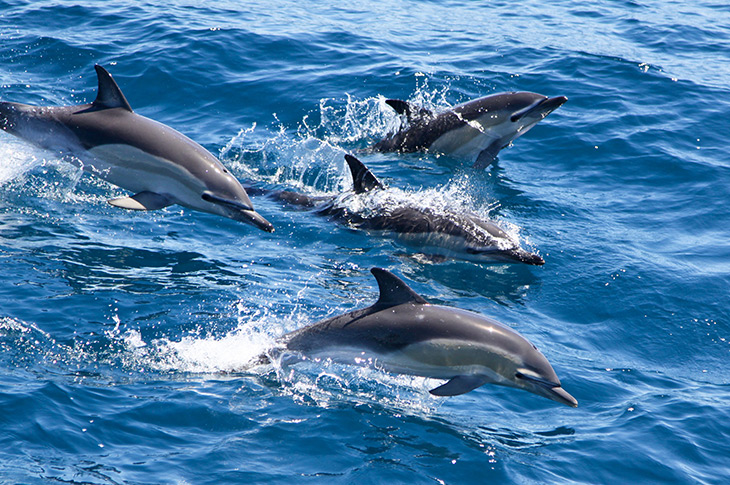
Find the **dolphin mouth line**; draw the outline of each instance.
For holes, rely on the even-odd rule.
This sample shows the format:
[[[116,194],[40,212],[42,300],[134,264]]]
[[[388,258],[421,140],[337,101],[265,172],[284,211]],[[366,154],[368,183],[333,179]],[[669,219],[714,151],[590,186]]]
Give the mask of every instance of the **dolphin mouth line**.
[[[240,202],[222,198],[213,194],[209,192],[204,192],[201,196],[202,199],[208,202],[231,207],[237,209],[241,209],[250,211],[254,211],[253,206]]]
[[[526,380],[537,384],[548,389],[556,387],[560,387],[560,383],[555,383],[539,377],[527,375],[520,372],[517,372],[515,376],[520,379]]]
[[[531,105],[516,113],[514,113],[510,119],[512,122],[516,122],[523,118],[539,111],[540,118],[544,118],[567,101],[568,98],[564,96],[558,96],[556,97],[543,99]]]
[[[255,210],[251,205],[236,201],[225,199],[210,193],[211,192],[204,192],[201,196],[202,199],[208,202],[219,205],[234,210],[238,217],[234,218],[254,225],[260,229],[269,232],[274,232],[274,226],[257,212]]]
[[[545,396],[551,399],[571,407],[578,407],[578,401],[566,391],[565,391],[559,383],[555,383],[535,376],[531,376],[518,372],[515,377],[534,383],[545,391]]]
[[[538,266],[545,263],[544,259],[539,255],[525,250],[516,249],[514,250],[504,250],[496,248],[479,249],[475,248],[467,248],[465,253],[475,255],[486,255],[498,258],[503,258],[508,261],[515,261]]]

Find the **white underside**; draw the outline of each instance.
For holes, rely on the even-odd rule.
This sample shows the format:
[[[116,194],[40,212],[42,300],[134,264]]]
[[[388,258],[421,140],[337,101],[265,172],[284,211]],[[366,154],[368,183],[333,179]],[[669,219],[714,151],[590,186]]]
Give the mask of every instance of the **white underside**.
[[[471,126],[466,125],[457,129],[449,131],[435,140],[429,147],[430,150],[446,154],[455,158],[472,159],[476,158],[479,154],[496,140],[500,138],[498,135],[485,130],[485,131],[478,130]]]
[[[163,158],[157,157],[129,145],[111,144],[99,146],[87,151],[92,157],[82,156],[83,169],[111,183],[134,193],[148,191],[163,195],[175,203],[205,211],[212,212],[211,205],[201,199],[201,195],[206,188],[202,182],[179,165]]]
[[[490,382],[504,384],[510,382],[497,371],[506,360],[512,360],[498,349],[491,348],[467,342],[444,339],[434,339],[411,345],[399,351],[382,354],[354,347],[325,347],[321,351],[310,353],[308,357],[318,359],[329,359],[338,363],[379,368],[387,372],[439,379],[449,379],[457,375],[477,375],[487,377]]]
[[[528,120],[518,123],[511,122],[508,117],[499,117],[495,115],[485,115],[445,134],[438,138],[430,145],[429,149],[457,158],[468,159],[475,159],[479,154],[493,143],[499,140],[500,148],[507,145],[533,127],[539,120]]]
[[[87,150],[78,145],[78,141],[73,135],[51,123],[50,125],[29,125],[18,131],[17,136],[44,148],[72,156],[74,160],[80,162],[83,169],[96,176],[135,194],[146,191],[162,195],[172,203],[186,206],[193,209],[229,217],[228,211],[218,205],[205,201],[200,197],[207,188],[200,178],[195,176],[180,165],[164,158],[158,157],[127,144],[105,144]],[[214,166],[210,170],[220,170]]]
[[[495,255],[502,251],[518,248],[518,244],[510,240],[494,239],[494,245],[486,246],[476,246],[468,243],[463,237],[442,233],[392,233],[403,243],[423,254],[440,256],[476,262],[487,262],[492,261]]]

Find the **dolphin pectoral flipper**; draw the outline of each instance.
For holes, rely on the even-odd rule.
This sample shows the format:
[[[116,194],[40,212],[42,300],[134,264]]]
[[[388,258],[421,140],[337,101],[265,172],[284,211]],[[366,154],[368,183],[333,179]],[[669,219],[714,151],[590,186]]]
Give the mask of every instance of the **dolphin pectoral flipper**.
[[[171,200],[162,195],[152,192],[144,191],[132,196],[108,200],[108,203],[116,207],[133,210],[158,210],[174,204]]]
[[[502,142],[498,139],[493,142],[485,149],[480,152],[474,164],[473,163],[473,168],[478,169],[483,169],[487,167],[493,163],[502,147]]]
[[[469,392],[491,381],[488,377],[480,375],[457,375],[444,384],[429,391],[432,394],[438,396],[452,396],[464,394]]]

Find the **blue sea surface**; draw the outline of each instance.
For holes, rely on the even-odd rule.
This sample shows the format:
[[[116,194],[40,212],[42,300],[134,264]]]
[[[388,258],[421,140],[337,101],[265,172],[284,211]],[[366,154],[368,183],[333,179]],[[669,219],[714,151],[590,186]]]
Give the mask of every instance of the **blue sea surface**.
[[[474,211],[499,223],[547,262],[542,266],[430,261],[388,236],[356,230],[264,197],[252,197],[256,209],[277,227],[272,235],[232,220],[175,206],[147,213],[123,211],[105,202],[127,192],[89,175],[60,157],[0,131],[0,482],[9,483],[145,484],[150,483],[728,483],[730,479],[730,190],[730,6],[714,1],[487,2],[414,0],[371,2],[212,1],[122,2],[4,0],[0,4],[0,100],[43,105],[82,104],[96,97],[95,63],[109,68],[136,112],[176,128],[214,153],[240,180],[268,188],[334,196],[352,186],[342,155],[363,149],[388,134],[399,121],[383,100],[400,97],[437,110],[504,90],[568,96],[568,102],[501,153],[493,166],[478,172],[463,161],[431,153],[358,155],[390,188],[418,203]],[[488,384],[460,397],[438,398],[427,392],[441,382],[324,361],[241,369],[285,332],[375,302],[378,287],[368,269],[375,266],[394,271],[429,301],[486,314],[523,334],[543,352],[579,405],[575,410],[526,392]]]

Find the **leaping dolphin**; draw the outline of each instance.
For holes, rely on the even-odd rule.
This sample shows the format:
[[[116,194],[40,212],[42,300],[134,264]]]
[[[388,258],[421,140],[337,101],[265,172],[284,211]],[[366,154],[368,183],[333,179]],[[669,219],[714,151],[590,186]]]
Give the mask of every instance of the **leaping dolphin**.
[[[334,197],[312,197],[292,191],[269,191],[248,186],[247,190],[253,194],[263,194],[292,205],[314,209],[317,214],[330,217],[353,227],[369,231],[382,231],[390,233],[420,253],[439,258],[454,258],[477,262],[520,262],[535,265],[545,264],[543,258],[522,248],[516,240],[494,223],[468,212],[426,207],[404,200],[395,201],[378,196],[386,195],[386,188],[365,165],[349,153],[345,158],[353,178],[353,191]]]
[[[285,335],[279,341],[272,354],[289,354],[306,358],[327,359],[346,364],[366,365],[370,363],[388,372],[449,380],[433,389],[429,393],[439,396],[452,396],[466,393],[488,383],[522,389],[572,407],[577,407],[577,400],[562,388],[560,381],[549,362],[535,346],[515,331],[495,321],[469,311],[430,304],[396,276],[385,270],[374,267],[371,271],[378,283],[380,295],[375,305],[324,320]],[[270,358],[261,355],[252,365],[265,364]]]
[[[511,92],[487,96],[461,104],[438,114],[405,101],[392,99],[385,100],[399,115],[405,115],[408,122],[406,127],[373,145],[372,150],[384,152],[395,151],[401,152],[432,151],[474,161],[474,168],[484,168],[493,162],[500,150],[528,131],[536,124],[568,100],[565,96],[549,98],[543,95],[529,92]]]
[[[168,126],[134,113],[121,90],[108,71],[97,64],[98,90],[96,99],[90,104],[56,107],[41,107],[9,102],[0,102],[0,128],[40,147],[75,157],[86,171],[134,193],[132,196],[109,200],[113,206],[135,210],[156,210],[175,204],[248,223],[268,232],[273,231],[273,226],[255,211],[245,190],[216,157],[194,141]]]

